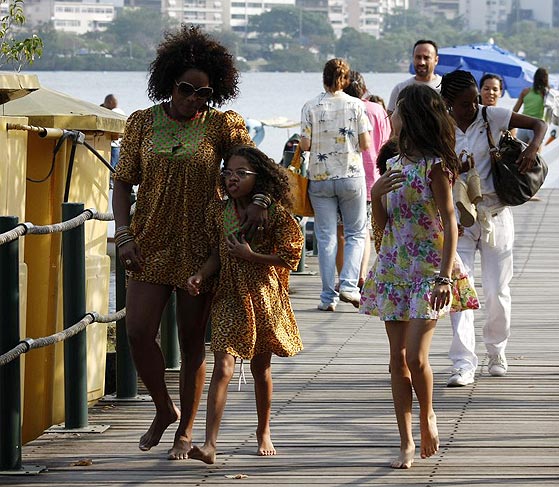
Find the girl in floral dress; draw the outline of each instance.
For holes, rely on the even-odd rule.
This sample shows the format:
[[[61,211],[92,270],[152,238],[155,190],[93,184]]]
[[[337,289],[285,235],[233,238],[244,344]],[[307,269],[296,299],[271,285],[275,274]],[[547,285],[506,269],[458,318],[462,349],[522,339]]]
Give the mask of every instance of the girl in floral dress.
[[[208,393],[205,443],[202,447],[194,446],[188,456],[210,464],[215,462],[217,436],[227,397],[227,389],[233,373],[236,358],[250,360],[254,380],[258,424],[256,432],[258,447],[257,454],[262,456],[275,455],[276,451],[271,440],[270,425],[272,392],[271,355],[293,356],[303,348],[288,293],[289,270],[295,270],[301,256],[304,238],[299,226],[289,212],[291,203],[288,177],[285,169],[278,165],[259,150],[250,146],[240,146],[233,149],[226,160],[222,174],[223,187],[229,196],[227,200],[215,202],[208,209],[207,234],[213,251],[211,256],[197,273],[188,279],[188,291],[195,296],[206,280],[219,271],[219,284],[212,304],[211,319],[212,332],[211,347],[215,357],[213,373]],[[245,211],[254,194],[268,194],[272,201],[269,211],[267,228],[258,227],[257,236],[248,242],[240,230]]]
[[[398,155],[387,161],[387,170],[371,189],[374,220],[384,230],[380,253],[363,287],[360,313],[377,315],[384,321],[390,345],[390,365],[393,400],[400,436],[400,455],[390,464],[394,468],[410,468],[415,456],[415,445],[412,435],[412,386],[420,406],[421,458],[428,458],[438,451],[439,443],[436,419],[432,404],[433,376],[429,361],[429,350],[437,319],[452,309],[479,308],[477,297],[456,254],[458,231],[453,205],[451,187],[458,170],[458,162],[454,149],[454,126],[440,95],[427,86],[415,84],[403,89],[392,117],[393,129],[398,138]]]

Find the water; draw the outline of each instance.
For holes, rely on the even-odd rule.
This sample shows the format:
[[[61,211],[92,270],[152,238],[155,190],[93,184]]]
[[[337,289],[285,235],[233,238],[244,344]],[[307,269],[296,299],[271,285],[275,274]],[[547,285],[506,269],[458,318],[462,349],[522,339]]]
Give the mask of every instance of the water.
[[[257,120],[284,117],[296,121],[300,121],[300,110],[304,103],[322,91],[322,73],[241,73],[240,96],[231,103],[221,109],[233,109],[246,118],[253,118]],[[120,107],[128,114],[138,109],[146,108],[152,105],[146,94],[147,84],[147,74],[143,72],[73,72],[61,71],[55,72],[41,71],[28,73],[37,75],[42,86],[47,87],[96,104],[101,104],[107,94],[112,93],[118,98]],[[291,134],[299,131],[298,127],[287,129],[266,126],[264,139],[259,147],[270,156],[277,160],[281,159],[284,144]],[[368,89],[388,101],[391,90],[395,84],[409,77],[409,73],[364,73]],[[511,107],[514,101],[505,95],[501,105]]]

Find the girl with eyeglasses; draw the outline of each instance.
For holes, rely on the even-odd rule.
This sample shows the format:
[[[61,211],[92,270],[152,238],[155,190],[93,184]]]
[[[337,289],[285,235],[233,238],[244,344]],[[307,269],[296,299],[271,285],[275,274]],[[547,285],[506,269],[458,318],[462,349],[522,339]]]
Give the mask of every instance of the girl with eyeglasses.
[[[205,443],[190,450],[188,457],[210,464],[215,463],[218,431],[226,402],[228,386],[233,374],[236,359],[249,360],[254,381],[258,422],[256,433],[258,446],[257,454],[261,456],[275,455],[276,451],[271,439],[270,426],[272,391],[271,354],[284,357],[292,356],[301,351],[303,347],[288,294],[290,270],[295,270],[301,256],[304,239],[298,224],[290,214],[291,204],[290,186],[286,170],[256,148],[249,146],[240,146],[233,149],[225,161],[221,184],[229,199],[213,202],[208,211],[205,238],[212,244],[212,254],[206,262],[188,281],[188,291],[195,297],[211,277],[219,272],[219,284],[212,304],[211,317],[212,334],[211,349],[214,354],[214,368],[208,393]],[[269,209],[268,231],[260,229],[254,238],[247,238],[241,228],[241,223],[253,196],[260,193],[268,194],[273,202]]]
[[[155,417],[149,429],[140,439],[139,448],[145,451],[157,445],[169,424],[179,421],[173,445],[168,452],[168,459],[186,459],[192,444],[192,429],[205,379],[205,331],[212,294],[212,279],[205,280],[196,297],[186,291],[187,279],[203,265],[210,253],[210,247],[200,230],[205,224],[209,202],[217,198],[216,183],[219,179],[220,164],[226,152],[235,145],[251,143],[243,118],[233,111],[220,111],[216,108],[238,95],[238,74],[232,55],[220,44],[196,27],[182,26],[177,32],[167,34],[157,51],[157,56],[150,66],[148,94],[156,104],[144,110],[138,110],[129,117],[122,141],[120,159],[114,178],[113,205],[116,223],[115,238],[119,257],[128,272],[126,325],[133,357],[138,373],[153,399],[156,411]],[[176,292],[178,334],[181,348],[180,412],[172,400],[165,383],[165,362],[156,338],[162,314],[172,292]],[[262,201],[247,206],[242,229],[247,234],[255,233],[257,227],[265,225],[267,211]],[[130,218],[130,195],[134,185],[138,185],[136,212]]]

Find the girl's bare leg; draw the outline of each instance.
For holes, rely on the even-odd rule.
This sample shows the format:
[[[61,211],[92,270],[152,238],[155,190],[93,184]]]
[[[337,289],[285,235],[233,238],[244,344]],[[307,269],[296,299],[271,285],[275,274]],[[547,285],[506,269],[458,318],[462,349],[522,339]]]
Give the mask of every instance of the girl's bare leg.
[[[411,320],[406,345],[408,366],[411,373],[412,381],[420,407],[421,454],[421,458],[426,458],[435,454],[439,448],[439,440],[435,414],[433,408],[433,375],[429,360],[430,347],[436,324],[436,320]]]
[[[400,453],[397,459],[391,461],[391,467],[406,469],[410,468],[414,460],[415,450],[415,445],[412,435],[412,393],[411,375],[406,362],[406,335],[409,328],[409,322],[395,321],[389,321],[385,323],[386,331],[389,339],[390,349],[390,363],[392,394],[394,406],[400,437]]]
[[[251,370],[255,383],[255,394],[258,422],[257,430],[256,430],[258,446],[257,455],[262,456],[272,456],[277,453],[272,442],[270,429],[271,407],[273,389],[273,385],[271,371],[271,353],[263,353],[254,357],[251,362]]]
[[[178,419],[180,414],[170,397],[165,382],[165,366],[164,359],[156,338],[163,310],[173,289],[169,286],[141,282],[130,279],[128,285],[126,303],[126,326],[132,355],[137,371],[153,400],[156,410],[156,414],[151,425],[146,433],[140,438],[139,445],[140,450],[146,451],[157,445],[167,427]]]
[[[214,352],[215,362],[208,394],[206,422],[206,429],[205,442],[202,447],[194,446],[188,453],[189,458],[200,460],[208,464],[215,464],[216,452],[217,438],[222,417],[226,402],[228,386],[234,372],[235,362],[235,358],[228,354],[221,352]]]
[[[195,418],[199,405],[205,381],[206,364],[205,359],[205,331],[208,320],[212,295],[207,293],[194,297],[183,290],[177,288],[177,322],[181,354],[180,387],[181,419],[175,435],[173,446],[168,452],[168,458],[173,460],[188,459],[188,452],[192,446],[192,431]]]

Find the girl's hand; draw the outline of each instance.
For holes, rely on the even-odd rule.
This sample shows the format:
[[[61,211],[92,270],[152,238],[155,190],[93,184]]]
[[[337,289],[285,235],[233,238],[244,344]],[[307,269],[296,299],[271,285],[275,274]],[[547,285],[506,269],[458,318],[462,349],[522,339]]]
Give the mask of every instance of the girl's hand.
[[[376,200],[381,199],[382,196],[396,189],[400,188],[405,180],[405,176],[403,175],[401,170],[389,169],[377,180],[371,189],[371,199]]]
[[[118,252],[119,258],[126,271],[141,272],[143,269],[144,263],[144,259],[141,253],[139,246],[134,241],[130,241],[118,247]]]
[[[438,311],[445,307],[450,303],[451,297],[452,292],[450,284],[436,284],[431,295],[430,304],[433,310]]]
[[[197,296],[200,292],[200,288],[202,283],[203,278],[201,274],[199,273],[198,273],[188,278],[186,285],[186,288],[189,293],[193,296]]]
[[[241,233],[245,235],[250,241],[256,235],[261,234],[268,227],[268,209],[252,203],[247,206],[243,220],[241,222]]]
[[[230,235],[232,236],[227,237],[227,242],[230,255],[239,258],[250,261],[253,254],[253,252],[250,246],[243,235],[241,235],[239,241],[234,235]]]

